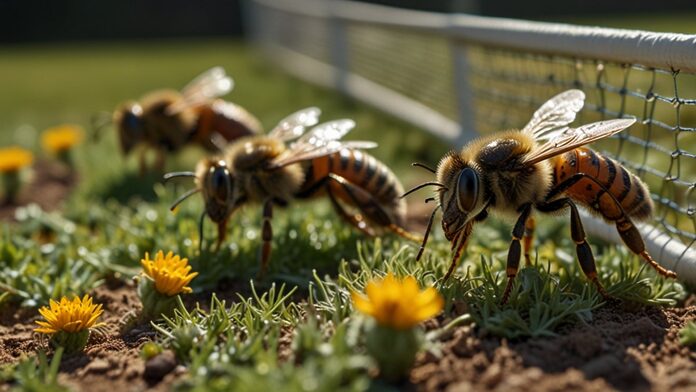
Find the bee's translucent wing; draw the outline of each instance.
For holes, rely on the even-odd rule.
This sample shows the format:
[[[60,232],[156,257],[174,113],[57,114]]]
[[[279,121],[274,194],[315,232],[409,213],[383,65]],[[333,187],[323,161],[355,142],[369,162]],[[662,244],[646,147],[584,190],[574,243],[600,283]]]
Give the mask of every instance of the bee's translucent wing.
[[[343,148],[356,149],[370,149],[378,147],[378,143],[371,141],[343,141],[345,142],[341,142],[341,149]]]
[[[525,156],[520,165],[528,166],[542,161],[571,150],[617,133],[635,123],[636,119],[615,119],[613,120],[601,121],[585,125],[578,128],[570,128],[562,132],[556,132],[552,134],[552,138]]]
[[[188,107],[197,106],[205,103],[212,99],[222,96],[230,92],[234,88],[234,83],[231,77],[226,74],[224,69],[218,66],[206,71],[195,78],[184,87],[181,92],[182,96],[182,100],[171,105],[167,109],[168,114],[174,114]]]
[[[576,115],[583,107],[585,98],[585,94],[579,90],[568,90],[553,97],[543,104],[533,115],[531,119],[528,123],[521,131],[531,135],[537,140],[549,139],[549,134],[567,130],[569,124],[575,120]]]
[[[355,127],[355,121],[348,119],[341,119],[320,124],[316,126],[309,132],[304,135],[291,145],[291,149],[295,150],[311,146],[320,146],[324,143],[331,141],[339,140],[346,134]]]
[[[291,145],[287,151],[273,161],[272,167],[277,168],[301,161],[310,160],[337,152],[344,148],[359,149],[365,149],[377,147],[376,143],[368,141],[351,141],[341,142],[340,139],[352,129],[355,125],[354,121],[347,119],[328,122],[318,125]]]
[[[277,126],[269,133],[269,136],[275,138],[285,141],[291,140],[299,137],[305,132],[306,128],[317,124],[321,111],[319,108],[313,107],[309,107],[296,112],[288,116],[279,122]]]

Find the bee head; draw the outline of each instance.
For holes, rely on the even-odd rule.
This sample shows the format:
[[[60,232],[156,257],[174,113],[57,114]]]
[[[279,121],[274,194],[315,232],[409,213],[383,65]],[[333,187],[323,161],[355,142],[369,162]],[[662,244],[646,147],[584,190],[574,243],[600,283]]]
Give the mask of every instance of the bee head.
[[[133,148],[136,145],[144,139],[145,134],[144,123],[142,118],[143,110],[139,104],[131,102],[124,105],[114,113],[114,122],[116,125],[118,131],[121,147],[125,154],[129,153]]]
[[[205,160],[199,170],[199,185],[203,193],[206,207],[206,211],[211,220],[215,222],[221,222],[225,220],[234,209],[233,198],[235,178],[227,164],[224,160]]]
[[[443,159],[438,168],[438,178],[444,186],[439,192],[440,204],[443,211],[443,217],[442,224],[446,237],[450,239],[463,228],[465,224],[479,214],[486,204],[483,189],[482,177],[476,167],[466,163],[457,155],[451,154]]]

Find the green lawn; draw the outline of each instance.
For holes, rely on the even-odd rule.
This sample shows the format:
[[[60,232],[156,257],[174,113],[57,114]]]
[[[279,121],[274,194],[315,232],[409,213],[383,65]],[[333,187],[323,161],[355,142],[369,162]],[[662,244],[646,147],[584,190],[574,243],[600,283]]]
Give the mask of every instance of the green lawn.
[[[190,184],[164,186],[151,178],[139,178],[134,160],[122,160],[111,128],[100,141],[86,143],[76,151],[81,182],[63,211],[49,214],[35,209],[25,209],[18,224],[4,223],[0,246],[0,306],[36,307],[62,295],[85,294],[108,278],[128,279],[139,272],[139,260],[145,253],[165,249],[189,258],[198,275],[191,284],[196,293],[206,299],[213,295],[222,277],[240,287],[239,298],[223,305],[215,302],[210,310],[182,311],[170,321],[158,324],[158,343],[174,350],[190,371],[183,388],[258,388],[262,379],[268,388],[298,387],[308,379],[321,385],[362,389],[372,383],[360,335],[361,318],[352,310],[348,292],[362,289],[370,278],[392,271],[401,276],[413,274],[422,285],[437,286],[446,300],[441,326],[454,319],[469,322],[496,335],[511,337],[551,335],[562,324],[588,318],[601,301],[585,281],[574,260],[574,249],[565,220],[548,220],[540,227],[537,265],[522,270],[510,304],[499,306],[511,226],[494,220],[477,228],[462,266],[447,284],[438,284],[449,263],[449,246],[437,229],[422,262],[414,262],[417,245],[393,237],[369,239],[359,236],[338,219],[326,201],[296,204],[274,215],[274,251],[268,278],[249,284],[258,270],[256,255],[260,242],[260,207],[250,205],[234,218],[223,250],[198,252],[197,219],[203,205],[199,197],[185,203],[175,216],[167,207]],[[313,104],[324,109],[323,119],[354,118],[359,126],[348,138],[375,140],[381,144],[374,154],[394,168],[408,187],[423,177],[408,166],[414,159],[434,165],[448,148],[406,124],[350,100],[290,78],[243,45],[228,41],[194,41],[80,46],[34,46],[0,49],[0,138],[3,144],[18,143],[38,151],[37,132],[56,123],[74,122],[88,126],[91,114],[112,109],[120,102],[159,87],[180,87],[201,71],[220,64],[237,80],[236,89],[227,97],[254,112],[268,129],[286,114]],[[622,248],[597,247],[601,278],[612,295],[641,303],[672,304],[684,294],[680,284],[663,281]],[[295,330],[294,362],[279,362],[276,357],[281,331]],[[169,169],[191,169],[203,153],[193,148],[169,160]],[[36,233],[43,230],[56,232],[54,243],[41,245]],[[466,318],[453,311],[455,302],[469,304]],[[22,378],[31,371],[21,371],[5,378]],[[213,227],[208,223],[205,237],[214,238]],[[275,376],[264,379],[270,368]]]

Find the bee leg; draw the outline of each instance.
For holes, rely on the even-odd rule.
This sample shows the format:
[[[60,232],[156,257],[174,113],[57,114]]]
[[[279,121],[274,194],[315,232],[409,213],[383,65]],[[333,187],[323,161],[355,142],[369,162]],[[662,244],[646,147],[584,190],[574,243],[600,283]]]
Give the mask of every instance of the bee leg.
[[[671,278],[676,278],[676,273],[661,266],[652,258],[645,248],[644,242],[639,232],[622,207],[619,201],[614,198],[604,186],[596,179],[584,173],[577,173],[559,185],[547,195],[547,199],[563,191],[573,185],[579,180],[584,178],[592,181],[611,198],[616,208],[622,214],[616,218],[616,225],[618,232],[624,243],[631,251],[640,256],[652,267],[663,276]]]
[[[396,234],[402,237],[414,241],[419,242],[423,239],[409,232],[393,222],[392,219],[374,197],[370,193],[354,184],[342,177],[333,173],[329,173],[328,178],[341,186],[355,206],[368,218],[373,222],[380,226],[387,228]]]
[[[653,268],[662,276],[670,278],[675,278],[677,277],[676,273],[661,266],[652,258],[645,248],[645,245],[640,233],[636,228],[632,221],[625,214],[615,223],[622,240],[631,251],[640,256]]]
[[[591,248],[587,242],[586,237],[580,216],[577,208],[574,202],[568,198],[562,198],[550,202],[537,205],[538,210],[544,212],[551,212],[561,210],[566,206],[570,207],[571,213],[571,236],[576,245],[576,249],[578,260],[583,271],[587,277],[596,287],[599,293],[606,299],[611,298],[599,281],[596,269],[596,263]]]
[[[158,173],[161,173],[165,171],[165,167],[166,153],[161,149],[157,149],[156,154],[155,168]]]
[[[139,173],[140,177],[144,177],[147,172],[146,155],[146,148],[141,148],[139,154]]]
[[[262,236],[262,241],[263,241],[259,256],[260,262],[260,267],[259,276],[261,277],[266,274],[271,253],[272,230],[271,221],[273,213],[273,199],[269,199],[264,202],[263,211]]]
[[[534,237],[534,233],[536,225],[534,216],[530,215],[525,225],[525,231],[523,239],[523,247],[526,266],[530,266],[531,264],[530,251],[532,247]]]
[[[520,241],[524,235],[525,231],[525,227],[532,210],[532,204],[525,204],[520,210],[520,215],[512,231],[512,241],[508,253],[506,265],[507,282],[502,297],[501,304],[506,304],[509,298],[517,272],[518,272],[521,253],[521,246]]]
[[[220,248],[226,237],[226,236],[226,235],[227,218],[219,222],[218,223],[218,236],[216,245],[215,249],[216,253]],[[202,238],[201,236],[201,240],[202,242]]]
[[[346,221],[357,229],[362,232],[366,235],[372,237],[376,235],[376,234],[359,215],[352,215],[347,212],[337,199],[332,190],[331,186],[327,186],[327,193],[332,204],[339,215]]]
[[[452,243],[452,250],[454,251],[451,263],[449,268],[447,272],[443,278],[443,282],[447,281],[454,271],[460,260],[460,257],[468,241],[469,236],[473,229],[473,221],[468,221],[460,232],[455,234],[454,240]]]

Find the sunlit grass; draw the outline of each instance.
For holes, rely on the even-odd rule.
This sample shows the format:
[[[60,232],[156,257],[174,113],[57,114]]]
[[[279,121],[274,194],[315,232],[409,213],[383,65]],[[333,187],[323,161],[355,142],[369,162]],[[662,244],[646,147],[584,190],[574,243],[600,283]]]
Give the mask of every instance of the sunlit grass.
[[[154,323],[160,348],[174,351],[189,373],[178,385],[183,390],[291,390],[296,389],[363,390],[375,382],[370,377],[375,362],[366,354],[361,317],[356,317],[349,293],[363,292],[368,282],[391,273],[398,277],[414,276],[420,287],[435,287],[444,298],[444,310],[435,328],[473,322],[478,330],[490,335],[521,339],[556,334],[560,325],[590,320],[593,310],[604,304],[578,268],[566,220],[544,219],[539,225],[535,265],[521,270],[509,304],[500,306],[511,225],[492,219],[476,228],[465,258],[449,282],[441,282],[450,261],[449,245],[436,229],[422,261],[414,261],[418,245],[392,236],[365,239],[341,221],[326,200],[298,202],[274,212],[272,254],[267,276],[258,280],[261,218],[260,206],[247,206],[233,216],[222,248],[215,251],[216,227],[205,225],[203,250],[199,252],[198,217],[203,208],[202,199],[194,197],[171,214],[168,206],[192,184],[184,181],[163,186],[156,175],[139,177],[134,159],[122,160],[111,128],[105,134],[76,148],[76,165],[81,181],[63,208],[51,214],[32,206],[18,210],[16,224],[4,224],[0,239],[0,307],[11,303],[24,307],[38,307],[55,298],[90,292],[108,279],[129,280],[140,272],[142,255],[166,249],[188,259],[193,271],[200,273],[188,285],[199,302],[178,299],[178,308],[171,316]],[[98,110],[110,109],[123,99],[136,98],[153,87],[181,86],[200,71],[221,64],[237,79],[237,88],[228,98],[250,109],[269,127],[292,110],[311,105],[321,106],[325,118],[351,117],[359,123],[349,138],[376,140],[381,144],[374,154],[390,165],[409,186],[416,176],[408,165],[412,160],[434,163],[447,149],[413,128],[346,99],[286,77],[243,46],[229,42],[204,43],[113,45],[97,48],[72,47],[2,49],[0,84],[18,93],[18,101],[0,101],[0,115],[5,116],[0,139],[22,144],[38,152],[38,134],[29,131],[60,122],[74,122],[89,128],[89,117]],[[672,305],[685,294],[680,284],[664,280],[623,249],[596,244],[595,248],[602,283],[613,296],[640,304]],[[29,382],[33,374],[46,385],[55,385],[55,369],[45,359],[19,364],[15,383]],[[171,169],[190,169],[203,152],[192,147],[170,160]],[[431,345],[437,345],[438,328],[425,336]],[[42,79],[36,75],[51,69],[54,77]],[[233,281],[234,293],[220,287]],[[10,81],[8,73],[21,76]]]

